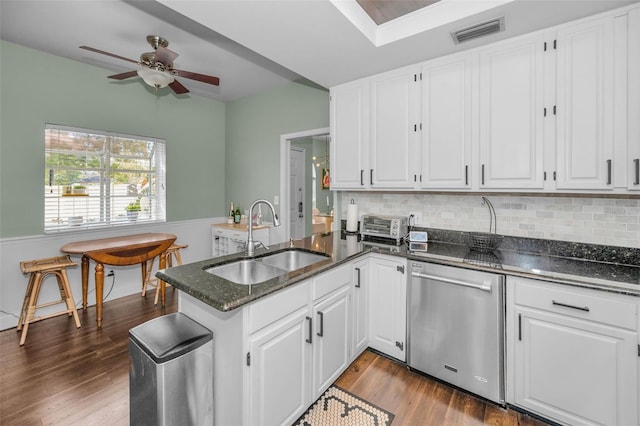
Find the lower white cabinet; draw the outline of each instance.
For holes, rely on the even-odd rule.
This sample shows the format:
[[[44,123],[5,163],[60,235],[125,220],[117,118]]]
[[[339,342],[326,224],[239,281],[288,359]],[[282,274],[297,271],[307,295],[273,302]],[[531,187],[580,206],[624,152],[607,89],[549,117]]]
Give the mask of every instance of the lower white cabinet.
[[[370,284],[369,270],[369,258],[364,259],[353,263],[352,296],[352,348],[352,355],[354,359],[365,350],[369,344],[369,336],[368,329],[369,323],[368,296]]]
[[[369,289],[369,346],[386,354],[402,361],[406,361],[406,289],[407,285],[406,272],[406,260],[402,258],[396,258],[391,256],[371,255],[370,260]]]
[[[507,283],[507,401],[557,422],[575,425],[638,425],[638,298],[534,280],[509,277]]]
[[[318,276],[309,282],[300,284],[250,305],[248,312],[248,341],[246,357],[247,390],[250,394],[245,407],[246,424],[257,425],[292,424],[338,377],[348,366],[352,360],[350,323],[351,285],[352,266],[348,264],[333,269]]]

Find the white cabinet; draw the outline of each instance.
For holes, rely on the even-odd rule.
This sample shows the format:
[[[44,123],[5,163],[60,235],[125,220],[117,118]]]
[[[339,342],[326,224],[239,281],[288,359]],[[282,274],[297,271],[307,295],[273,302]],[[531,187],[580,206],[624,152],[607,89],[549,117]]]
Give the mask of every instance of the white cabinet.
[[[472,70],[474,54],[466,53],[426,62],[421,67],[421,109],[420,156],[421,170],[419,180],[419,187],[425,189],[443,189],[448,188],[469,189],[471,185],[471,165],[472,109]]]
[[[479,50],[479,153],[480,159],[479,170],[480,188],[511,189],[542,189],[544,185],[543,172],[543,120],[545,84],[543,48],[544,38],[540,33],[499,43]]]
[[[626,93],[628,93],[627,134],[627,188],[630,190],[640,190],[640,118],[640,76],[640,7],[629,11],[628,16],[628,32],[627,36],[628,48],[628,68],[627,72],[628,80],[628,85]]]
[[[507,398],[509,402],[558,422],[576,424],[638,425],[638,303],[637,298],[521,278],[509,277],[507,283],[507,374]]]
[[[351,339],[351,287],[352,265],[344,265],[330,270],[307,282],[299,284],[254,303],[248,307],[248,341],[246,357],[246,385],[250,396],[245,403],[246,423],[258,425],[292,424],[338,377],[348,366],[352,359]]]
[[[561,27],[557,32],[557,137],[557,189],[600,189],[613,188],[613,152],[614,130],[613,114],[614,100],[614,57],[613,16]]]
[[[370,260],[369,291],[369,346],[402,361],[406,361],[406,293],[407,281],[405,272],[406,268],[406,260],[402,259],[384,256],[372,256]]]
[[[248,236],[248,231],[246,225],[232,224],[216,224],[211,227],[212,249],[212,257],[217,257],[239,252],[245,249]],[[253,237],[254,241],[261,241],[266,247],[269,243],[269,228],[263,226],[253,230]]]
[[[372,188],[413,188],[416,180],[414,169],[415,144],[418,128],[416,110],[419,90],[417,67],[409,67],[375,76],[371,78],[371,106],[372,110],[371,123],[371,152],[370,156],[369,183]]]
[[[248,424],[261,425],[292,424],[308,406],[310,401],[309,386],[311,382],[309,370],[310,348],[307,342],[308,337],[308,310],[303,308],[292,313],[270,326],[251,336],[249,340],[248,371],[250,386],[250,395]]]
[[[315,333],[313,345],[313,387],[312,400],[320,396],[338,377],[347,367],[350,362],[350,349],[349,332],[350,320],[349,297],[352,289],[347,285],[324,300],[314,305],[313,314],[315,321]]]
[[[365,171],[369,173],[368,149],[370,130],[370,88],[368,79],[364,79],[331,88],[330,93],[330,124],[331,140],[330,145],[331,167],[331,189],[356,189],[368,187],[369,180],[365,180]]]
[[[370,284],[369,267],[369,258],[358,261],[353,264],[352,295],[352,346],[352,357],[355,358],[367,348],[369,343],[368,324],[368,319],[369,313],[368,308],[369,298],[368,296]]]

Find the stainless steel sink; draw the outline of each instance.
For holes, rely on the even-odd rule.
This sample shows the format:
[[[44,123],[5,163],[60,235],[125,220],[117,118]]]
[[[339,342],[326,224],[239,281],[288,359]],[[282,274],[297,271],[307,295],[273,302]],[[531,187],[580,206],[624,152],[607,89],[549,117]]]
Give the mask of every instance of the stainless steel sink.
[[[246,285],[258,284],[271,279],[322,261],[329,258],[325,254],[313,253],[301,250],[292,249],[258,258],[239,260],[234,262],[212,267],[205,270],[207,272],[237,284]]]
[[[288,272],[303,268],[318,262],[328,259],[326,255],[299,250],[288,250],[286,251],[277,253],[260,258],[260,259],[264,264],[273,266],[288,271]]]
[[[205,271],[207,272],[238,284],[247,285],[257,284],[287,273],[284,270],[268,265],[256,260],[251,259],[249,260],[242,260],[210,268]]]

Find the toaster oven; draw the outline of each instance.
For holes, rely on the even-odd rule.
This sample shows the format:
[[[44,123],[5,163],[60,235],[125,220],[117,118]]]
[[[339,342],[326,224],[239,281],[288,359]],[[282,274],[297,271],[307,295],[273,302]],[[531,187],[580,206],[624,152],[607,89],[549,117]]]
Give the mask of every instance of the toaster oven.
[[[398,245],[403,240],[408,233],[408,217],[397,216],[363,215],[361,222],[361,235],[366,236],[388,239],[394,239]]]

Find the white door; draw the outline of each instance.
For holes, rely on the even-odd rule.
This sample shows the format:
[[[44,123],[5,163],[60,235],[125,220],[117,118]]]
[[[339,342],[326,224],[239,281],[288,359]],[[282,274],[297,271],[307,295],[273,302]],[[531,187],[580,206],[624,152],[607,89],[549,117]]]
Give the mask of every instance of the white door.
[[[371,82],[372,127],[371,140],[371,164],[368,175],[364,177],[369,183],[372,188],[413,188],[417,179],[414,170],[415,141],[417,136],[417,129],[416,104],[419,93],[419,86],[417,80],[417,68],[411,67],[387,73],[374,77]]]
[[[613,100],[614,66],[613,17],[604,19],[568,26],[558,31],[557,86],[557,189],[613,189]]]
[[[290,229],[290,237],[294,239],[299,239],[305,236],[305,208],[304,204],[305,200],[305,151],[303,148],[292,146],[290,150],[290,182],[289,207]]]
[[[352,318],[353,327],[352,328],[352,353],[354,358],[364,351],[368,345],[368,312],[367,308],[368,304],[369,280],[369,260],[366,259],[362,261],[354,263],[353,277]]]
[[[544,85],[544,36],[539,34],[501,43],[480,50],[480,77],[479,81],[480,169],[477,175],[480,179],[480,188],[544,188],[543,173],[543,128],[544,110],[543,105]]]

